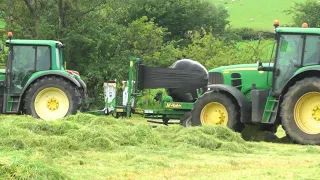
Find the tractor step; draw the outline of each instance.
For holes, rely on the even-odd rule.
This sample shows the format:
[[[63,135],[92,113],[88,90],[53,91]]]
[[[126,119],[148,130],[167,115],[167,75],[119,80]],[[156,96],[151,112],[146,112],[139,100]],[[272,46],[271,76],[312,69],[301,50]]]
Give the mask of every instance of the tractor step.
[[[269,110],[265,110],[265,112],[276,113],[278,111]]]
[[[7,114],[17,114],[19,112],[15,111],[6,111]]]
[[[147,122],[160,124],[164,124],[165,123],[161,120],[156,120],[151,119],[147,120]],[[179,122],[170,122],[170,121],[166,124],[179,124]]]
[[[8,99],[4,108],[6,108],[2,111],[8,114],[17,114],[19,110],[19,105],[20,103],[19,98],[20,100],[20,95],[18,94],[9,94],[11,95],[6,95],[7,100]]]
[[[271,102],[279,102],[279,100],[275,99],[273,100],[268,100]]]

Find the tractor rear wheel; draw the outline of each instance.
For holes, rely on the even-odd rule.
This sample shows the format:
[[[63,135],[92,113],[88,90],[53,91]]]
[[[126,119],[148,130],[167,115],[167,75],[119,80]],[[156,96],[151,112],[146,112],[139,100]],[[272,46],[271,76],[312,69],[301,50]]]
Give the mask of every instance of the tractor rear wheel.
[[[286,132],[287,136],[297,143],[301,144],[305,144],[320,145],[320,78],[314,77],[310,77],[296,82],[288,91],[285,95],[282,103],[281,114],[282,125]]]
[[[76,114],[80,104],[80,94],[76,87],[70,82],[65,80],[62,77],[48,76],[37,80],[30,86],[24,98],[24,109],[25,113],[33,116],[36,118],[40,118],[44,120],[54,120],[59,119],[71,114]]]
[[[203,125],[219,125],[226,126],[236,132],[241,132],[245,126],[240,121],[239,107],[225,94],[217,92],[207,92],[195,101],[194,107],[192,111],[192,124],[196,126]]]

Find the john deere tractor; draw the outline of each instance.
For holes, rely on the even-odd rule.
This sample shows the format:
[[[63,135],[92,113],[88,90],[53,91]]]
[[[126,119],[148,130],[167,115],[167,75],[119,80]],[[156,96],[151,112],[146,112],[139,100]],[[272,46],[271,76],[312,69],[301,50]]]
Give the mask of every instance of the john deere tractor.
[[[0,69],[0,113],[5,114],[26,114],[46,120],[53,120],[61,118],[71,114],[75,114],[81,107],[87,96],[86,84],[81,79],[77,71],[66,70],[63,65],[62,53],[62,49],[64,46],[61,42],[49,40],[16,40],[12,39],[12,32],[8,33],[9,39],[5,44],[9,51],[5,69]]]
[[[274,47],[275,51],[272,63],[264,63],[235,65],[220,67],[209,71],[209,80],[208,91],[197,99],[191,112],[192,117],[186,118],[187,124],[196,126],[205,124],[214,125],[225,125],[236,131],[240,131],[244,128],[244,124],[263,124],[270,131],[274,132],[281,123],[287,135],[293,140],[301,144],[320,144],[320,28],[308,28],[308,24],[303,24],[302,28],[294,28],[278,27],[280,22],[274,21],[276,42]]]

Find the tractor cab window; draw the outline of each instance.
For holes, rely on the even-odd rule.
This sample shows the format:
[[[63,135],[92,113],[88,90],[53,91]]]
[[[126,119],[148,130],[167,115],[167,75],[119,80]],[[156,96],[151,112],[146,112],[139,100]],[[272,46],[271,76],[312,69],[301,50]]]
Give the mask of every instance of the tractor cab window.
[[[24,70],[22,69],[30,70],[34,69],[34,67],[35,61],[34,63],[35,57],[35,47],[33,46],[14,46],[13,49],[13,60],[12,64],[13,66],[13,70]]]
[[[306,38],[306,42],[305,47],[303,65],[306,66],[311,65],[315,65],[320,63],[320,41],[319,36],[308,35]]]
[[[49,70],[50,68],[50,47],[48,46],[38,46],[37,49],[37,60],[36,58],[37,63],[36,70],[38,71],[45,70]]]
[[[26,83],[29,79],[33,73],[37,71],[48,70],[52,67],[50,67],[51,58],[50,47],[48,46],[42,46],[20,45],[14,45],[12,49],[13,57],[12,55],[11,62],[11,67],[6,67],[11,69],[10,71],[12,72],[9,78],[11,90],[11,93],[21,93]]]
[[[275,64],[276,71],[274,74],[274,92],[277,93],[282,89],[284,85],[296,71],[299,67],[301,64],[302,55],[303,39],[301,35],[281,35],[279,41],[277,58]]]
[[[12,68],[11,81],[11,92],[13,93],[17,93],[21,92],[22,89],[28,79],[32,74],[35,66],[35,55],[36,47],[34,46],[13,46]]]
[[[56,63],[57,69],[61,69],[61,63],[62,65],[61,58],[61,49],[60,48],[56,48]]]

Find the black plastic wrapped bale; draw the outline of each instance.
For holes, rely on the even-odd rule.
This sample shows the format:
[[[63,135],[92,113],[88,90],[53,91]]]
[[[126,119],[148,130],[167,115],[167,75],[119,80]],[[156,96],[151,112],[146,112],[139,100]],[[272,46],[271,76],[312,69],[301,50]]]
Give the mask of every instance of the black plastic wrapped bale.
[[[194,101],[197,96],[197,91],[195,90],[202,88],[204,91],[208,83],[208,73],[205,67],[201,64],[196,61],[188,59],[183,59],[175,62],[170,68],[182,70],[187,73],[186,81],[182,83],[184,85],[178,88],[167,88],[166,91],[168,95],[172,97],[174,101],[183,102],[189,102]]]

